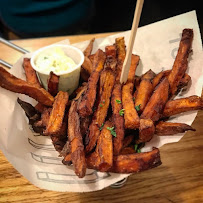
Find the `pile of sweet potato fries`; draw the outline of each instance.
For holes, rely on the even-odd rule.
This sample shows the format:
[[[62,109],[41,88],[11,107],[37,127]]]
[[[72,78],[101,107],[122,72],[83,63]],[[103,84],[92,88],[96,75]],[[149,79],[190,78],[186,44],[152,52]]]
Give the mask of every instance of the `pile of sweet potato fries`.
[[[25,71],[26,81],[15,77],[5,70],[4,68],[0,67],[0,86],[11,91],[27,95],[38,101],[38,104],[34,107],[30,104],[21,100],[18,97],[18,102],[24,110],[34,131],[46,136],[50,136],[55,148],[63,158],[63,164],[73,165],[76,175],[81,178],[85,176],[86,168],[95,169],[102,172],[129,173],[133,173],[149,169],[157,166],[161,164],[159,149],[153,147],[152,151],[143,153],[139,150],[144,146],[144,143],[149,142],[155,134],[159,136],[168,135],[172,135],[190,130],[196,130],[187,124],[166,122],[169,117],[187,111],[203,109],[203,102],[201,98],[197,96],[192,96],[185,98],[173,99],[182,88],[186,88],[191,78],[186,72],[188,65],[188,58],[191,48],[193,37],[193,29],[184,29],[175,61],[171,70],[163,71],[157,74],[150,70],[140,76],[136,76],[136,69],[139,63],[140,56],[132,54],[131,65],[127,82],[123,85],[119,83],[122,68],[126,53],[126,48],[124,38],[120,37],[115,39],[115,44],[111,45],[105,47],[105,51],[99,49],[93,54],[94,39],[92,39],[84,52],[85,60],[81,68],[81,77],[80,85],[74,93],[70,95],[66,92],[58,91],[58,86],[60,77],[51,72],[48,81],[48,92],[43,88],[35,72],[30,63],[30,59],[24,58],[23,67]]]

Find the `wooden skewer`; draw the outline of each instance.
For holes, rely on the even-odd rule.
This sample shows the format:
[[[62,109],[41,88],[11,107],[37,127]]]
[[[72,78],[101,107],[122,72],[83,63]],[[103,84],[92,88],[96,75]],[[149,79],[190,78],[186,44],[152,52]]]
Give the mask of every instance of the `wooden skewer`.
[[[120,81],[121,84],[126,83],[128,76],[129,70],[131,63],[131,59],[132,51],[136,34],[138,26],[140,19],[142,9],[144,1],[145,0],[137,0],[136,7],[134,15],[133,24],[132,23],[131,33],[128,45],[127,50],[126,56],[124,61],[122,70],[121,74]]]

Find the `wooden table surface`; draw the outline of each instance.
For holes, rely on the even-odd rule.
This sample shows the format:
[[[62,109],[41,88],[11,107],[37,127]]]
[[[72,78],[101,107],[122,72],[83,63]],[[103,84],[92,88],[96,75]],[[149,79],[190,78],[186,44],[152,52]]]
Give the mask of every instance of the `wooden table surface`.
[[[196,130],[196,132],[187,132],[181,140],[177,143],[164,145],[160,150],[161,153],[162,165],[156,168],[140,173],[132,175],[128,178],[126,185],[118,189],[114,189],[110,187],[106,188],[101,191],[85,193],[63,193],[44,190],[33,185],[21,175],[18,172],[7,160],[0,150],[0,202],[84,202],[139,202],[166,202],[203,202],[203,112],[198,112],[198,114],[192,125]],[[68,38],[72,44],[73,43],[90,39],[94,36],[95,38],[104,37],[109,35],[112,33],[107,33],[103,34],[85,35],[34,39],[20,40],[12,41],[16,44],[30,51],[33,51],[39,48]],[[14,64],[18,58],[22,56],[22,54],[4,45],[0,44],[0,58],[12,64]]]

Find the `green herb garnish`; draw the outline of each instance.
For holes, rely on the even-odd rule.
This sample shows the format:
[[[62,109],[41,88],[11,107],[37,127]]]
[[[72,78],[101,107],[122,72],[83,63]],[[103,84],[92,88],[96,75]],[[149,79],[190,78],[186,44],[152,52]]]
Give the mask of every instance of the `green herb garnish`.
[[[49,58],[45,56],[44,59],[48,59]]]
[[[124,114],[125,109],[121,109],[119,112],[119,115],[121,116],[125,115]]]
[[[137,149],[137,153],[141,153],[141,149]]]
[[[121,104],[121,100],[117,100],[116,98],[116,102],[119,104]]]
[[[133,102],[135,102],[135,97],[133,97]]]
[[[101,131],[103,129],[104,123],[102,123],[101,127],[98,129]]]
[[[137,151],[138,145],[136,144],[135,143],[134,150]]]
[[[110,131],[111,135],[113,135],[115,138],[117,136],[115,131],[114,128],[115,127],[108,127],[106,128]]]
[[[140,104],[136,106],[135,107],[135,108],[138,112],[140,109],[141,104]]]
[[[101,101],[104,103],[105,103],[105,100]]]
[[[103,105],[101,104],[98,105],[101,107],[103,107]]]

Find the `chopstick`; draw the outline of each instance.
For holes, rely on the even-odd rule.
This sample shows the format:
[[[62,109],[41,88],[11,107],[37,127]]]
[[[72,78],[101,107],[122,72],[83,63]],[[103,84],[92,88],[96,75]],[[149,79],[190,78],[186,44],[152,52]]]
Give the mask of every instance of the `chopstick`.
[[[132,23],[131,33],[128,45],[127,50],[126,56],[124,61],[122,70],[121,74],[120,81],[121,84],[126,83],[128,76],[129,71],[131,63],[131,59],[132,51],[136,34],[137,32],[138,25],[140,20],[141,13],[144,1],[145,0],[137,0],[136,7],[134,15],[133,24]]]
[[[12,65],[1,59],[0,60],[0,64],[1,64],[9,68],[12,68]]]
[[[4,43],[4,44],[9,46],[25,54],[25,53],[29,53],[30,52],[16,45],[11,42],[0,37],[0,42]]]
[[[18,46],[9,41],[4,39],[5,38],[0,37],[0,42],[1,42],[6,45],[11,47],[12,48],[21,52],[25,54],[25,53],[29,53],[30,52],[26,50],[21,47]],[[0,64],[1,64],[7,67],[8,68],[12,68],[12,65],[5,61],[1,59],[0,60]]]

